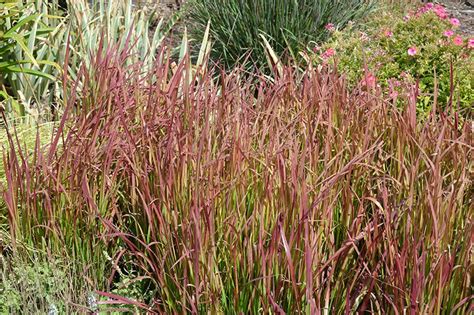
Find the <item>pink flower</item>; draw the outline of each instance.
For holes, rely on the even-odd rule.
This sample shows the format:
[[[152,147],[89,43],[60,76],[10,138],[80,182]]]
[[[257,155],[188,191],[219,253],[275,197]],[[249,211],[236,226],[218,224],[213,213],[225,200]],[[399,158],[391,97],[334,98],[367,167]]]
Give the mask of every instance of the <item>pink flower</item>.
[[[470,38],[469,40],[468,38],[468,48],[473,49],[474,49],[474,38]]]
[[[403,19],[405,22],[409,20],[410,18],[410,16],[409,15],[405,15]]]
[[[416,16],[418,17],[427,12],[431,10],[432,8],[433,10],[434,4],[432,3],[427,3],[426,5],[418,9]]]
[[[443,6],[439,4],[435,4],[433,7],[434,11],[437,12],[446,12],[445,8]]]
[[[326,30],[331,31],[331,32],[335,30],[335,27],[333,23],[328,23],[325,27]]]
[[[454,35],[454,31],[452,30],[446,30],[443,34],[445,35],[443,36],[450,37]]]
[[[447,13],[441,13],[437,14],[439,18],[444,20],[445,18],[446,20],[448,16]]]
[[[459,27],[460,25],[460,21],[456,18],[452,18],[451,17],[450,22],[454,27]]]
[[[462,46],[463,44],[463,38],[460,36],[458,35],[454,37],[453,41],[454,45],[458,46]]]
[[[333,48],[329,48],[322,54],[322,57],[323,59],[327,59],[335,55],[335,50]]]
[[[393,32],[389,30],[385,30],[384,34],[386,37],[391,38],[393,36]]]
[[[435,5],[434,5],[433,9],[435,13],[438,17],[442,19],[446,19],[448,16],[446,10],[443,6],[437,4]]]
[[[417,48],[414,46],[413,46],[409,48],[407,52],[408,52],[408,55],[413,56],[417,54]]]
[[[366,75],[366,81],[367,85],[371,87],[375,87],[376,83],[376,78],[374,74],[370,72]]]

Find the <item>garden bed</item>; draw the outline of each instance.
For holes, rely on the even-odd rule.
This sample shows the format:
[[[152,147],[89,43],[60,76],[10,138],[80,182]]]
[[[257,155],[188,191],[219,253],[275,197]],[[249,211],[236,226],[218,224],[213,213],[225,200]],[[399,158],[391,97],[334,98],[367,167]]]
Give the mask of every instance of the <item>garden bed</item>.
[[[5,118],[0,137],[0,313],[17,314],[119,313],[182,314],[330,314],[369,313],[464,314],[470,310],[472,251],[473,158],[474,42],[469,10],[448,0],[448,7],[405,0],[382,0],[370,3],[364,0],[200,0],[186,12],[187,33],[182,32],[173,14],[177,8],[174,2],[102,2],[97,10],[88,10],[88,0],[69,1],[68,13],[57,11],[56,0],[17,1],[0,4],[0,13],[8,12],[0,21],[0,107]],[[155,8],[168,22],[161,24],[148,17]]]

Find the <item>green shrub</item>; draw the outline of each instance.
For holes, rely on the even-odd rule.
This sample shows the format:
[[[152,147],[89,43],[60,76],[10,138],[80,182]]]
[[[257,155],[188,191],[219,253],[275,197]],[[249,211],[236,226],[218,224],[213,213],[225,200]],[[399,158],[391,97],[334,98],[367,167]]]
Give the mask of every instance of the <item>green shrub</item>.
[[[63,313],[68,309],[68,300],[77,302],[76,297],[82,295],[77,291],[74,295],[73,290],[70,286],[71,282],[69,278],[71,275],[66,272],[67,268],[63,262],[57,261],[50,261],[48,262],[39,260],[23,261],[17,258],[11,259],[0,255],[0,312],[3,314],[36,314],[41,313],[45,314],[50,311],[55,314]],[[59,312],[54,313],[53,309]]]
[[[449,19],[444,8],[437,5],[427,4],[411,14],[404,17],[395,15],[391,13],[384,13],[375,18],[364,33],[351,27],[341,32],[336,31],[328,44],[324,47],[323,52],[318,58],[318,63],[325,59],[328,49],[333,49],[339,68],[346,73],[350,81],[354,84],[364,79],[364,75],[373,76],[379,84],[387,87],[392,98],[397,96],[401,85],[412,84],[419,82],[420,95],[418,101],[418,107],[419,113],[427,113],[432,105],[434,98],[435,84],[437,85],[438,103],[443,106],[450,104],[450,96],[452,95],[452,103],[462,114],[467,115],[471,112],[474,99],[474,64],[472,56],[473,47],[472,39],[466,40],[456,33],[457,19]],[[453,86],[451,86],[451,72],[453,76]]]
[[[189,16],[193,24],[192,34],[198,38],[202,38],[209,20],[211,25],[211,35],[213,39],[213,49],[211,55],[213,60],[222,62],[225,66],[230,68],[236,64],[246,63],[248,67],[255,65],[260,68],[266,67],[267,63],[261,36],[263,34],[277,54],[281,55],[285,54],[294,57],[296,52],[310,41],[320,41],[326,38],[328,34],[326,26],[330,23],[339,28],[344,26],[351,20],[361,18],[367,14],[372,6],[372,1],[364,0],[235,0],[228,1],[214,0],[194,0],[189,7]]]

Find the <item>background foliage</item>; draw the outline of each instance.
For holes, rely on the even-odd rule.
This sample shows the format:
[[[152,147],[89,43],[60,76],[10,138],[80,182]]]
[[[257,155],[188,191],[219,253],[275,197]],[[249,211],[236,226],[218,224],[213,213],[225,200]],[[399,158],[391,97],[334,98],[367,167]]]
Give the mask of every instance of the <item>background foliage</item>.
[[[188,17],[193,25],[190,29],[193,36],[201,39],[206,26],[210,21],[213,44],[211,55],[214,62],[221,63],[229,69],[238,64],[245,64],[247,69],[256,68],[269,70],[262,39],[262,34],[278,55],[297,58],[298,51],[311,41],[322,41],[329,35],[325,27],[329,22],[338,27],[344,27],[350,20],[357,20],[367,15],[373,6],[373,1],[367,0],[297,0],[293,1],[275,0],[232,0],[228,1],[210,0],[195,0],[189,2]]]
[[[404,16],[391,12],[386,12],[374,17],[363,31],[353,28],[349,28],[339,32],[334,32],[328,44],[323,47],[323,51],[329,48],[334,48],[338,65],[353,83],[363,80],[369,74],[376,77],[377,83],[387,87],[392,96],[398,95],[399,87],[408,83],[413,84],[418,80],[420,91],[418,109],[421,115],[429,113],[433,104],[436,90],[437,106],[452,108],[461,115],[471,117],[474,109],[474,60],[473,55],[474,47],[468,45],[468,38],[462,37],[456,30],[457,26],[452,23],[443,7],[430,4],[411,12]],[[407,52],[411,48],[417,52],[412,56]]]

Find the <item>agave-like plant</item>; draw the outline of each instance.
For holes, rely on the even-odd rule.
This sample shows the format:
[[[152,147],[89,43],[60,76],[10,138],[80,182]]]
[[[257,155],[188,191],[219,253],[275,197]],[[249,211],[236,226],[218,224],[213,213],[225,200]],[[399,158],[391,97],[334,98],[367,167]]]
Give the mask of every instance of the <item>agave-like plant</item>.
[[[18,0],[0,4],[0,11],[3,18],[0,24],[0,84],[4,106],[9,113],[15,117],[21,117],[32,113],[36,118],[42,111],[41,106],[47,106],[52,103],[55,95],[50,91],[61,72],[61,68],[56,61],[57,57],[55,43],[50,39],[63,36],[64,32],[64,18],[58,15],[57,7],[40,0],[26,2]]]
[[[153,63],[156,57],[158,47],[161,45],[165,35],[170,29],[165,27],[164,19],[159,20],[158,24],[154,28],[152,25],[154,19],[153,14],[149,16],[143,11],[134,8],[132,0],[113,1],[96,1],[92,6],[88,0],[80,0],[78,1],[71,1],[68,7],[70,17],[68,25],[72,35],[71,43],[73,48],[72,55],[70,62],[70,71],[75,74],[75,70],[79,69],[79,64],[82,62],[88,65],[91,63],[91,53],[97,50],[98,43],[102,41],[107,46],[118,46],[118,49],[124,49],[127,44],[130,55],[126,61],[128,65],[139,61],[143,63],[144,70],[148,69]]]
[[[32,113],[36,118],[45,117],[49,119],[60,116],[50,116],[51,113],[60,114],[63,95],[61,80],[64,74],[75,80],[81,65],[90,68],[92,52],[96,51],[99,43],[108,47],[126,48],[130,53],[124,61],[128,65],[141,62],[144,72],[151,68],[156,58],[158,48],[162,43],[166,33],[170,31],[178,15],[168,23],[161,19],[154,25],[155,17],[134,7],[132,0],[110,1],[100,0],[92,2],[85,0],[68,1],[67,12],[61,11],[58,1],[35,0],[24,3],[20,0],[10,3],[0,4],[0,11],[5,18],[0,25],[0,74],[1,94],[6,111],[14,117],[22,117]]]

